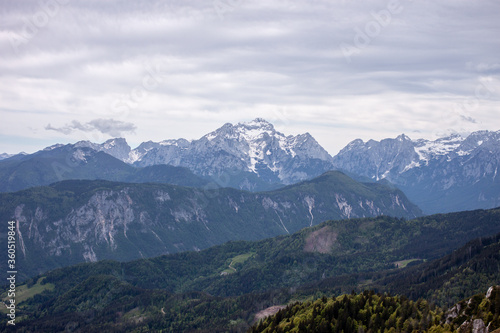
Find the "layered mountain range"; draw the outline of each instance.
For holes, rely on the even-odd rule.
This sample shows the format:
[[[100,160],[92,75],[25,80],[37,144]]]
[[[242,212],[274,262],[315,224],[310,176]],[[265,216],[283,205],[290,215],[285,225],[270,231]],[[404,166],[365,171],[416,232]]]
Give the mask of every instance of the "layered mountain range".
[[[0,193],[0,217],[2,221],[15,221],[17,279],[28,283],[19,286],[19,317],[25,330],[60,331],[77,328],[83,331],[123,331],[161,329],[176,331],[215,331],[242,331],[252,325],[259,314],[295,300],[373,288],[448,305],[498,283],[499,209],[478,210],[413,218],[424,213],[495,207],[500,203],[500,188],[497,175],[500,151],[500,132],[479,131],[466,136],[455,135],[435,140],[413,140],[404,135],[380,141],[354,140],[333,158],[309,135],[285,136],[262,118],[248,123],[227,124],[197,140],[171,140],[143,143],[133,150],[122,137],[100,144],[84,141],[66,145],[55,145],[29,155],[0,156]],[[499,328],[498,310],[485,312],[485,304],[479,317],[459,313],[447,325],[473,325],[481,319],[484,327]],[[1,239],[7,239],[5,229],[0,234]]]
[[[309,133],[293,136],[287,136],[275,130],[273,125],[260,117],[248,123],[241,123],[234,125],[228,123],[216,130],[196,140],[189,141],[184,139],[168,140],[156,143],[151,141],[143,143],[133,150],[127,145],[124,139],[111,140],[99,145],[87,141],[77,143],[76,147],[89,147],[96,150],[105,152],[125,162],[142,167],[160,164],[187,167],[197,175],[219,179],[223,178],[229,180],[219,180],[232,186],[250,190],[263,190],[263,184],[283,184],[288,185],[317,176],[332,169],[331,157]]]
[[[67,179],[104,179],[116,181],[155,181],[154,178],[130,177],[131,170],[163,165],[182,168],[193,173],[186,184],[182,182],[182,177],[177,177],[175,184],[194,186],[198,184],[212,182],[219,186],[255,191],[270,190],[316,177],[329,170],[341,170],[358,180],[390,182],[404,191],[410,199],[426,213],[448,212],[480,208],[492,208],[500,205],[500,184],[497,175],[500,158],[500,132],[478,131],[467,136],[453,135],[435,140],[413,140],[405,135],[379,141],[370,140],[365,142],[360,139],[352,141],[333,158],[309,133],[293,136],[280,133],[268,122],[259,118],[247,123],[227,124],[197,140],[176,139],[157,142],[144,142],[133,150],[123,138],[111,139],[101,144],[84,141],[71,145],[54,145],[34,154],[13,156],[0,160],[0,191],[13,191]],[[169,174],[151,174],[169,183]]]
[[[291,233],[326,220],[385,215],[412,218],[422,214],[419,208],[411,203],[400,190],[373,183],[360,184],[340,172],[328,172],[315,179],[273,191],[255,193],[229,188],[207,189],[177,186],[166,184],[137,184],[102,181],[74,180],[59,182],[47,187],[37,187],[13,193],[0,193],[0,221],[15,221],[18,238],[18,267],[24,276],[32,276],[54,268],[86,261],[95,261],[104,259],[129,260],[169,253],[198,250],[229,241],[240,240],[253,240]]]
[[[15,155],[12,154],[2,153],[0,155],[0,160],[6,159],[11,157]]]
[[[500,327],[500,288],[496,286],[500,276],[500,240],[499,209],[494,209],[427,216],[407,221],[386,216],[338,221],[328,221],[293,234],[254,242],[230,242],[198,252],[185,252],[129,262],[119,262],[107,260],[57,269],[37,277],[18,287],[19,291],[16,302],[19,319],[15,326],[21,332],[64,332],[69,330],[87,332],[171,331],[176,332],[244,332],[259,320],[284,308],[300,308],[299,300],[307,300],[305,307],[348,293],[352,296],[337,298],[345,301],[359,292],[366,296],[375,296],[373,289],[381,293],[362,309],[353,302],[347,302],[346,312],[334,306],[328,308],[335,313],[329,320],[346,320],[347,308],[357,317],[364,332],[381,325],[393,326],[395,331],[451,332],[460,327],[459,332],[471,332],[471,328],[481,322],[483,330],[473,332],[492,332]],[[315,306],[314,314],[293,320],[297,328],[302,321],[318,319],[330,312]],[[400,293],[402,302],[412,301],[414,306],[399,305],[387,302],[394,292]],[[6,326],[7,316],[0,318],[0,329]],[[306,328],[298,331],[333,331]],[[432,325],[442,325],[441,329],[430,329]]]
[[[141,183],[147,182],[166,183],[186,186],[201,187],[208,185],[208,181],[193,174],[189,169],[167,165],[158,165],[142,168],[134,167],[104,152],[85,147],[81,147],[77,144],[70,145],[55,145],[30,155],[19,154],[7,159],[0,161],[0,192],[11,192],[38,186],[48,185],[60,181],[74,179],[86,179],[90,180],[101,179],[113,181],[121,181]]]
[[[377,181],[383,179],[390,181],[404,191],[408,197],[427,213],[446,212],[480,208],[488,208],[500,206],[500,179],[497,175],[500,164],[500,132],[479,131],[472,133],[466,137],[458,135],[453,135],[432,141],[422,139],[413,141],[407,135],[401,135],[394,139],[387,139],[379,141],[370,140],[366,143],[359,139],[350,143],[333,158],[333,163],[336,168]]]

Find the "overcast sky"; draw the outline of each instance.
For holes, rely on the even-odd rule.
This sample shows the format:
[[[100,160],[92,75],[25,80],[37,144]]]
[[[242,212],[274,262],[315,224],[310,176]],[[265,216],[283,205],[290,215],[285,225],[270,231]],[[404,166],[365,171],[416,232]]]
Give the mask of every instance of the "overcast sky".
[[[125,137],[133,149],[142,142],[176,138],[197,139],[228,122],[239,123],[263,116],[285,134],[310,133],[333,155],[353,139],[380,139],[405,133],[413,139],[434,138],[454,132],[464,133],[481,129],[500,130],[500,0],[465,1],[456,0],[432,1],[387,0],[371,1],[272,0],[140,1],[0,0],[0,153],[33,152],[56,143],[73,143],[80,140],[102,142],[112,137]]]

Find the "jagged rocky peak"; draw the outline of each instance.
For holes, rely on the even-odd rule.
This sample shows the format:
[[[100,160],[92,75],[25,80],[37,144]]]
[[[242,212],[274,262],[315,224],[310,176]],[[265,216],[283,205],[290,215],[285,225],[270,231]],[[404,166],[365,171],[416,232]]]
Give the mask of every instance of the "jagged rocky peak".
[[[243,139],[247,141],[253,141],[257,139],[262,138],[266,133],[270,136],[276,135],[285,136],[281,133],[277,132],[272,124],[261,118],[257,118],[249,122],[243,123],[239,123],[234,125],[228,122],[218,129],[202,137],[202,139],[206,139],[210,141],[217,138],[222,139]]]
[[[55,144],[50,146],[49,146],[43,149],[42,151],[49,151],[65,146],[64,144]]]
[[[160,144],[152,141],[148,141],[142,143],[136,148],[133,150],[139,151],[143,151],[145,152],[154,148],[156,148],[160,146]]]
[[[147,141],[132,150],[124,138],[114,138],[102,143],[93,143],[89,141],[81,141],[69,147],[78,151],[74,158],[81,161],[88,160],[83,148],[106,153],[124,162],[141,167],[163,164],[168,165],[186,167],[198,176],[207,177],[215,177],[225,173],[238,171],[241,175],[233,177],[235,186],[240,187],[248,183],[253,190],[262,190],[270,184],[290,184],[317,176],[329,170],[333,170],[332,158],[324,148],[308,133],[296,135],[286,135],[276,130],[271,123],[262,118],[257,118],[251,121],[234,124],[228,123],[197,140],[175,139],[170,139],[158,142]],[[253,186],[263,186],[258,188]]]
[[[158,144],[150,143],[138,147],[131,152],[131,162],[139,166],[145,166],[157,164],[167,164],[187,167],[196,174],[203,176],[210,176],[222,174],[227,170],[235,170],[253,173],[266,178],[266,182],[287,184],[313,177],[332,169],[331,157],[309,133],[293,136],[278,132],[271,123],[261,118],[257,118],[251,121],[235,124],[227,123],[197,140],[189,141],[184,139],[172,140],[166,140]]]
[[[352,141],[348,144],[340,151],[339,155],[340,155],[354,149],[358,149],[367,150],[374,148],[382,147],[390,145],[393,146],[407,145],[412,146],[413,142],[409,136],[402,134],[394,138],[388,138],[378,141],[371,139],[365,143],[362,139],[356,139]]]
[[[103,143],[102,145],[105,149],[122,148],[129,149],[130,151],[130,147],[127,142],[125,138],[112,138]]]
[[[300,134],[294,137],[290,135],[288,138],[291,143],[290,145],[294,147],[294,151],[300,156],[304,156],[309,158],[313,158],[317,159],[331,163],[332,159],[331,155],[307,132],[304,134]]]
[[[404,134],[394,138],[379,141],[371,140],[365,143],[360,139],[352,141],[333,158],[335,168],[377,180],[386,179],[404,190],[410,198],[428,213],[447,212],[467,209],[486,208],[492,208],[499,205],[498,182],[500,178],[498,174],[500,167],[500,131],[479,131],[468,134],[453,133],[433,140],[424,139],[412,140]],[[474,198],[461,202],[457,201],[457,191],[462,192],[464,198]],[[430,193],[434,196],[431,200]]]
[[[490,148],[495,147],[498,149],[498,147],[500,144],[500,131],[493,132],[491,131],[478,131],[470,134],[461,144],[457,149],[460,155],[468,155],[472,151],[480,147]]]
[[[108,140],[102,145],[103,147],[103,151],[104,151],[113,156],[119,159],[124,160],[128,159],[130,155],[131,149],[131,148],[128,144],[124,138],[115,138],[113,139]]]
[[[344,148],[340,150],[339,154],[342,154],[354,149],[358,149],[362,148],[365,144],[365,142],[361,139],[357,138],[359,139],[356,139],[347,144]]]
[[[263,118],[257,118],[247,123],[240,123],[236,126],[241,127],[243,127],[249,129],[260,129],[266,131],[275,131],[274,126]]]
[[[410,137],[409,137],[403,133],[404,134],[399,135],[396,139],[396,140],[401,141],[412,141]]]
[[[460,155],[467,154],[471,150],[477,147],[477,142],[482,143],[482,139],[470,139],[472,135],[465,139],[459,134],[455,133],[448,136],[439,138],[435,140],[420,139],[416,140],[412,140],[409,136],[402,134],[394,138],[388,138],[380,141],[370,140],[365,143],[362,139],[357,139],[353,141],[340,151],[338,155],[333,158],[340,168],[345,164],[349,164],[353,157],[364,160],[368,163],[374,163],[381,166],[386,165],[387,170],[395,168],[398,173],[406,171],[412,168],[421,166],[436,158],[456,152]],[[396,160],[405,165],[396,165]],[[474,142],[474,144],[467,144],[468,140]],[[479,136],[483,137],[484,133]],[[381,161],[384,163],[377,163]]]
[[[402,134],[395,138],[384,139],[380,141],[370,140],[365,143],[360,139],[355,140],[350,143],[333,158],[334,164],[336,168],[347,171],[377,180],[386,178],[390,179],[391,172],[401,173],[407,165],[411,165],[419,158],[414,149],[414,143],[406,134]]]
[[[331,157],[309,133],[301,134],[296,136],[290,135],[286,135],[277,131],[271,123],[262,118],[257,118],[249,122],[239,123],[235,125],[228,123],[224,125],[220,128],[202,137],[199,141],[210,141],[214,145],[219,145],[225,149],[230,150],[226,143],[233,141],[232,147],[248,152],[250,159],[268,160],[275,156],[289,155],[293,158],[298,154],[304,154],[307,156],[327,161],[331,160]],[[253,166],[249,169],[253,170]]]
[[[112,156],[121,160],[126,161],[130,158],[131,148],[127,143],[126,139],[122,138],[113,138],[108,140],[101,144],[93,143],[89,141],[81,141],[77,142],[74,146],[76,148],[87,147],[97,151],[102,151]]]
[[[235,126],[237,132],[249,143],[260,142],[265,141],[266,145],[259,148],[265,150],[264,154],[272,160],[271,155],[280,151],[293,158],[296,156],[319,159],[325,161],[331,161],[331,157],[328,153],[308,132],[294,136],[292,135],[286,135],[280,132],[276,131],[273,125],[262,118],[257,118],[247,123],[240,123]],[[279,156],[279,154],[274,156]]]

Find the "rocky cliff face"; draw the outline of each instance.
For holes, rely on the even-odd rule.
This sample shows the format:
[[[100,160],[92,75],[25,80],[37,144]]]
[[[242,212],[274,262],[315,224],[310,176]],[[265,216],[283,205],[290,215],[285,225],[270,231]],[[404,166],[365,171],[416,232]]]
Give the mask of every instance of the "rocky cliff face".
[[[394,139],[386,139],[379,142],[371,140],[365,143],[361,140],[355,140],[345,147],[333,160],[336,168],[376,180],[386,179],[401,188],[408,196],[414,202],[418,205],[427,213],[457,211],[478,208],[491,208],[500,205],[500,181],[497,175],[500,164],[500,131],[496,132],[481,131],[470,134],[466,139],[458,135],[454,135],[433,141],[425,140],[412,141],[409,137],[402,135]]]
[[[500,327],[499,310],[500,312],[500,286],[491,286],[485,294],[481,295],[477,295],[471,298],[458,303],[450,309],[447,312],[445,316],[445,324],[458,326],[458,333],[487,333],[495,331]]]
[[[76,148],[85,147],[90,148],[96,151],[102,151],[118,159],[127,162],[131,153],[131,149],[130,147],[124,138],[115,138],[106,141],[102,144],[98,144],[87,141],[82,141],[78,142],[73,146]]]
[[[0,210],[0,219],[17,221],[19,240],[22,253],[19,258],[26,266],[22,269],[27,273],[38,273],[47,269],[83,261],[93,261],[105,259],[127,260],[189,250],[198,250],[233,240],[254,240],[295,232],[305,227],[315,225],[326,220],[383,215],[400,216],[410,218],[421,214],[420,210],[409,202],[401,191],[357,183],[340,173],[331,173],[309,182],[270,192],[254,193],[227,188],[208,190],[157,184],[124,184],[99,181],[69,181],[57,183],[50,187],[33,189],[13,194],[0,194],[0,200],[3,204]]]

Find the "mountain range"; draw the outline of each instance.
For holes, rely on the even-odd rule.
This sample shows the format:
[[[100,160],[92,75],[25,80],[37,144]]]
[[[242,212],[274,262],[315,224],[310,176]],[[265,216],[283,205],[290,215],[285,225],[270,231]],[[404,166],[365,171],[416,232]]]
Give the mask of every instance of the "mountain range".
[[[113,181],[121,181],[143,183],[147,182],[166,183],[186,186],[199,187],[207,186],[209,182],[193,174],[189,169],[167,165],[158,165],[142,168],[134,167],[104,152],[85,147],[71,145],[55,145],[30,155],[19,154],[4,160],[0,161],[0,192],[12,192],[36,186],[41,186],[64,180],[79,179],[87,179],[91,180],[102,179]]]
[[[376,180],[384,179],[394,184],[404,191],[410,199],[427,213],[446,212],[480,208],[492,208],[500,205],[500,179],[497,174],[500,163],[500,132],[478,131],[464,137],[456,134],[433,141],[421,139],[414,141],[405,135],[401,135],[394,139],[386,139],[379,141],[370,140],[366,142],[356,140],[350,143],[333,158],[333,163],[337,169],[344,170],[350,173]]]
[[[456,134],[434,140],[413,140],[404,134],[392,139],[362,141],[358,139],[351,142],[336,155],[332,157],[309,133],[287,136],[277,131],[273,125],[260,118],[247,123],[227,124],[197,140],[174,139],[157,142],[144,142],[133,150],[123,138],[111,139],[101,144],[84,141],[69,145],[54,145],[34,154],[9,156],[0,160],[0,191],[14,191],[67,179],[99,179],[140,182],[156,181],[189,186],[203,186],[207,185],[257,191],[271,190],[316,177],[330,170],[340,170],[357,180],[377,182],[390,182],[405,192],[409,199],[420,207],[426,214],[482,208],[492,208],[500,205],[500,181],[497,175],[500,162],[500,132],[480,131],[464,136]],[[184,172],[174,169],[151,173],[151,177],[142,177],[138,170],[159,165],[184,168]],[[171,172],[184,174],[173,182],[169,176]]]
[[[121,263],[107,260],[57,269],[36,277],[19,287],[18,326],[25,331],[45,331],[60,332],[70,329],[88,332],[158,330],[192,332],[211,332],[215,331],[244,332],[254,323],[259,314],[282,308],[301,300],[312,300],[375,288],[382,292],[396,291],[416,302],[423,315],[416,317],[420,320],[429,314],[423,309],[436,310],[436,306],[451,306],[450,311],[426,324],[445,325],[448,320],[459,326],[470,319],[480,318],[493,329],[500,327],[500,293],[493,287],[499,279],[500,227],[498,223],[499,209],[434,215],[408,220],[389,217],[366,218],[327,222],[303,229],[294,234],[252,242],[231,242],[198,252],[192,251]],[[461,304],[453,316],[453,304],[478,293],[483,294]],[[411,319],[413,311],[406,312],[400,307],[399,314]],[[385,314],[392,308],[383,303],[387,311],[380,309]],[[495,304],[483,300],[492,296]],[[368,330],[371,314],[365,319]],[[372,305],[382,306],[377,299]]]
[[[225,186],[231,186],[249,190],[265,190],[262,184],[282,184],[289,185],[306,179],[310,179],[332,169],[331,157],[309,133],[293,136],[287,136],[275,130],[273,125],[260,117],[250,122],[233,125],[229,123],[197,140],[188,141],[184,139],[172,140],[167,140],[157,143],[151,141],[143,143],[136,148],[132,150],[123,139],[110,140],[100,145],[89,142],[78,142],[77,146],[85,146],[99,151],[103,151],[125,162],[142,167],[160,164],[187,167],[197,175],[218,179],[225,178]]]
[[[255,193],[229,188],[207,189],[150,183],[146,184],[122,183],[97,180],[69,180],[42,187],[36,187],[12,193],[0,193],[0,219],[4,221],[16,220],[19,247],[18,262],[19,270],[26,278],[51,269],[85,261],[96,261],[105,259],[130,260],[183,251],[196,251],[229,241],[262,239],[267,237],[293,233],[305,227],[312,226],[327,220],[384,215],[412,218],[422,214],[419,208],[412,204],[400,190],[375,183],[359,183],[340,172],[332,171],[314,179],[272,191]]]
[[[0,160],[6,159],[11,157],[15,155],[13,154],[1,153],[0,156]]]
[[[217,331],[245,331],[257,320],[286,307],[286,310],[252,328],[268,332],[281,328],[314,327],[320,331],[331,326],[366,330],[384,327],[412,331],[409,328],[468,331],[500,328],[500,288],[491,287],[484,296],[470,296],[498,283],[500,259],[499,209],[471,210],[477,208],[491,208],[500,205],[500,189],[497,174],[500,157],[500,132],[478,131],[465,136],[453,135],[435,140],[413,140],[405,135],[379,141],[356,139],[334,156],[330,156],[309,133],[289,137],[275,130],[273,125],[259,118],[247,123],[227,124],[197,140],[178,139],[143,143],[133,150],[122,137],[99,144],[87,141],[53,145],[33,154],[0,155],[0,221],[16,221],[17,308],[21,331]],[[415,302],[368,292],[368,288],[403,295],[411,299],[426,298]],[[364,293],[328,300],[324,298],[352,291]],[[292,302],[324,296],[315,302],[296,305]],[[353,316],[330,315],[342,307]],[[445,313],[430,303],[448,307],[465,298]],[[461,212],[423,216],[425,212]],[[7,231],[0,231],[0,239],[7,240]],[[357,302],[364,310],[358,311],[351,306]]]

